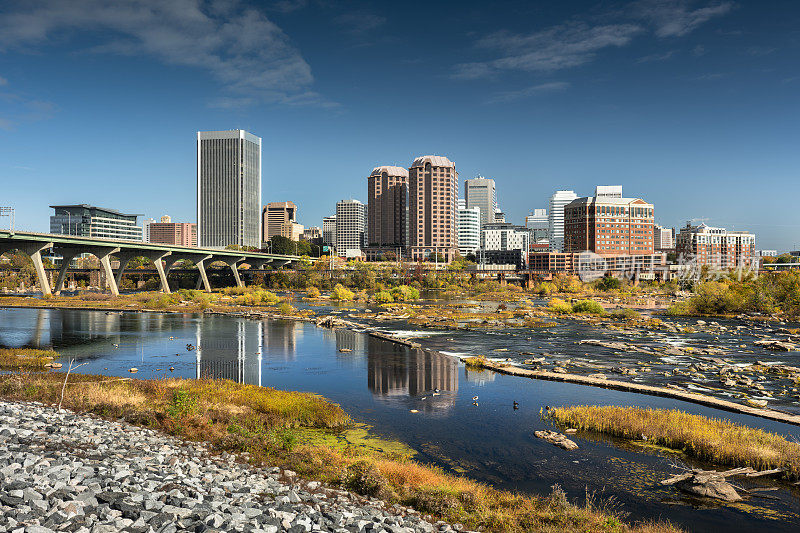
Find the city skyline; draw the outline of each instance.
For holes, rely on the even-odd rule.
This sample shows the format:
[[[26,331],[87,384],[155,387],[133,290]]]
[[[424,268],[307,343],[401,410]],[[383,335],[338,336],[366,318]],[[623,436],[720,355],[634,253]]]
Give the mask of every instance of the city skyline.
[[[490,10],[468,2],[458,14],[445,4],[429,6],[430,20],[420,26],[413,16],[414,6],[379,7],[355,3],[342,8],[300,2],[295,10],[265,8],[237,1],[217,13],[188,2],[181,11],[143,0],[139,3],[152,19],[126,22],[122,9],[77,1],[66,14],[56,3],[11,4],[0,14],[0,179],[5,187],[3,205],[15,206],[17,228],[46,231],[50,205],[86,202],[156,218],[165,211],[182,221],[195,221],[192,188],[195,170],[192,132],[241,128],[264,138],[263,203],[291,199],[302,206],[302,224],[319,225],[339,197],[366,199],[362,178],[375,166],[394,165],[407,168],[418,154],[444,155],[457,163],[462,180],[484,175],[497,181],[498,200],[511,223],[521,224],[527,212],[543,207],[554,190],[571,189],[583,197],[601,183],[617,183],[656,205],[659,225],[678,228],[689,221],[757,233],[759,248],[786,250],[800,247],[800,218],[791,201],[800,191],[794,120],[798,110],[797,24],[800,12],[792,3],[646,1],[548,6],[517,2],[505,2]],[[243,30],[246,19],[260,32],[252,44],[241,35],[220,34],[218,44],[203,38],[228,23]],[[430,113],[449,124],[448,134],[420,131],[409,117]],[[174,33],[184,48],[158,40],[141,29],[151,24]],[[385,79],[365,74],[379,64],[394,69]],[[395,124],[376,135],[372,123],[377,119]],[[198,20],[197,30],[186,30],[180,22],[190,16]],[[405,32],[409,38],[405,47],[396,45]],[[229,56],[219,53],[224,44],[234,52]],[[53,139],[43,153],[41,139]],[[436,24],[447,18],[448,29]]]

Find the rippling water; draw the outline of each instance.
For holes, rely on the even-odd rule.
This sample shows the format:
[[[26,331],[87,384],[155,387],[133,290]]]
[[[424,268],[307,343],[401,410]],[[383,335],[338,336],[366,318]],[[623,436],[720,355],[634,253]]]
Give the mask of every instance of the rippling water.
[[[533,437],[533,430],[549,427],[538,416],[543,406],[591,403],[677,408],[696,413],[720,417],[800,438],[800,428],[666,399],[562,383],[538,381],[465,369],[455,358],[425,350],[414,350],[353,331],[321,329],[306,323],[280,320],[260,321],[229,317],[182,314],[118,313],[66,310],[0,309],[0,346],[52,346],[68,358],[87,363],[81,372],[127,376],[131,367],[139,368],[139,379],[171,375],[190,377],[206,375],[266,386],[319,393],[342,405],[354,418],[372,425],[378,434],[402,440],[419,452],[418,459],[505,488],[534,493],[549,493],[551,485],[559,483],[572,499],[582,500],[587,490],[602,498],[611,496],[634,518],[668,518],[696,531],[712,531],[723,526],[730,531],[796,531],[800,518],[800,489],[777,483],[777,501],[752,499],[735,505],[711,505],[685,500],[673,489],[656,485],[675,471],[676,456],[593,435],[577,435],[579,450],[568,453]],[[546,332],[507,331],[501,335],[467,332],[439,332],[421,340],[444,351],[489,353],[496,347],[509,348],[508,357],[524,346],[540,342],[542,350],[577,357],[574,341],[583,338],[580,324],[565,324]],[[592,358],[607,359],[615,357],[600,350]],[[774,483],[749,481],[746,486]],[[520,410],[511,408],[514,401],[519,402]],[[594,351],[580,346],[581,354]],[[187,343],[198,348],[187,351]]]

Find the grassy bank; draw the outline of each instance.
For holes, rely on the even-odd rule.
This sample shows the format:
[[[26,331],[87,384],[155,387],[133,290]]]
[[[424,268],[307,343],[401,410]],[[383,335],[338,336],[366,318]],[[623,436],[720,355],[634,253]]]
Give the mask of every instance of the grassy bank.
[[[650,443],[682,451],[689,456],[721,465],[740,466],[749,466],[757,470],[784,468],[787,477],[794,479],[800,478],[800,444],[788,441],[784,437],[758,429],[741,426],[725,420],[715,419],[674,410],[608,406],[574,406],[551,409],[548,413],[549,418],[562,425],[640,441],[645,436]]]
[[[257,464],[281,465],[296,471],[308,479],[316,479],[361,493],[410,506],[452,522],[459,522],[473,529],[481,526],[494,531],[669,532],[677,530],[666,524],[625,525],[615,513],[594,505],[578,506],[570,504],[558,489],[549,497],[529,497],[496,490],[479,483],[419,464],[400,451],[381,452],[370,446],[325,444],[335,442],[335,436],[352,425],[350,418],[339,406],[313,394],[280,391],[221,380],[202,379],[198,380],[167,379],[149,381],[86,375],[72,375],[64,400],[65,407],[110,418],[121,418],[131,423],[159,430],[188,440],[207,441],[217,450],[237,453],[248,452],[250,460]],[[64,377],[62,373],[34,374],[0,374],[0,397],[15,400],[34,400],[50,403],[58,403]]]
[[[46,369],[46,365],[53,362],[59,355],[57,352],[51,350],[16,348],[0,348],[0,370],[29,370],[33,371]]]

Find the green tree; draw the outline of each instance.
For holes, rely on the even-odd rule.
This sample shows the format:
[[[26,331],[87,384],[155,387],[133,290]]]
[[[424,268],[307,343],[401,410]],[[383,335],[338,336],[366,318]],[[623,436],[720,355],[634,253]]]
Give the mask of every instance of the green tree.
[[[295,242],[288,238],[283,236],[275,235],[270,239],[271,245],[271,252],[277,254],[294,255],[296,250],[295,246]]]

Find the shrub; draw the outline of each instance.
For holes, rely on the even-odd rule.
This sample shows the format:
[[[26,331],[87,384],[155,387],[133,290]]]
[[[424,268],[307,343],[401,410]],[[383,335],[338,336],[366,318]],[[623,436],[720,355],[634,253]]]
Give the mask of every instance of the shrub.
[[[603,291],[616,290],[620,289],[622,285],[620,279],[610,276],[605,276],[596,283],[596,288]]]
[[[282,302],[278,308],[278,312],[283,315],[291,315],[295,314],[296,310],[294,307],[287,302]]]
[[[391,303],[395,300],[392,295],[389,291],[384,290],[375,294],[374,298],[377,303]]]
[[[374,463],[367,460],[360,460],[353,463],[347,467],[347,471],[345,485],[348,489],[364,495],[379,497],[383,499],[387,499],[391,498],[393,492],[388,481],[381,473]]]
[[[548,306],[549,310],[555,313],[562,314],[568,314],[572,312],[572,306],[568,303],[558,298],[552,298],[549,302]]]
[[[466,358],[463,361],[466,367],[473,369],[483,369],[487,361],[486,357],[482,355],[474,356]]]
[[[636,311],[632,309],[628,308],[619,308],[621,309],[616,309],[609,312],[608,315],[611,318],[627,320],[633,320],[641,318],[641,315]]]
[[[306,293],[308,298],[319,298],[321,294],[319,289],[317,287],[313,286],[307,289]]]
[[[587,299],[576,302],[572,305],[572,312],[576,313],[595,314],[599,315],[604,314],[604,310],[602,306],[596,301]]]
[[[235,299],[235,304],[242,305],[253,306],[262,304],[271,305],[278,304],[281,300],[275,293],[261,289],[255,289],[240,296]]]
[[[171,294],[163,294],[153,298],[145,302],[145,307],[155,309],[164,309],[179,303],[175,295]]]
[[[391,290],[391,294],[394,299],[398,301],[407,301],[418,300],[420,296],[419,290],[413,287],[406,285],[401,285],[392,289]]]
[[[532,292],[541,296],[548,296],[557,290],[557,287],[553,283],[545,281],[545,282],[538,283],[532,288]]]
[[[352,301],[354,297],[354,293],[346,288],[341,284],[337,284],[334,288],[331,297],[333,300],[342,301]]]

